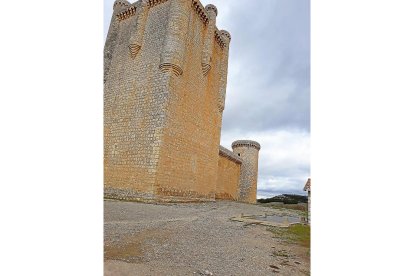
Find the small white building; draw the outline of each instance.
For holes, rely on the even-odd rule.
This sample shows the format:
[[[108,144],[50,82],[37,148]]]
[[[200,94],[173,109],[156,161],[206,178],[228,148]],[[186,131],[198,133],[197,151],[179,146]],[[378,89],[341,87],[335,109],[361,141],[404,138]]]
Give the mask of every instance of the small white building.
[[[308,209],[307,207],[308,213],[308,222],[310,225],[311,221],[311,178],[308,178],[308,179],[305,185],[303,190],[308,192]]]

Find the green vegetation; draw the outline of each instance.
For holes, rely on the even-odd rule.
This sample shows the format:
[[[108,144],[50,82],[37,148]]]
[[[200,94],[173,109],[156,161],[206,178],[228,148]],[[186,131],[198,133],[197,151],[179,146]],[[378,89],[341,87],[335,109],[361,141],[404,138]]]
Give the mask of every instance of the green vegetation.
[[[277,257],[290,257],[293,255],[291,255],[285,250],[275,250],[272,252],[272,256]]]
[[[274,205],[266,206],[274,209],[283,210],[293,210],[300,211],[306,215],[307,207],[307,206],[295,204],[285,204],[281,205]]]
[[[257,202],[261,203],[280,202],[284,203],[285,204],[289,204],[306,203],[308,202],[308,198],[309,197],[300,195],[292,194],[283,194],[281,195],[275,196],[271,198],[262,199],[258,199]]]
[[[295,243],[301,245],[305,247],[310,248],[310,226],[308,225],[299,224],[295,224],[286,228],[274,227],[270,227],[269,226],[268,231],[272,232],[275,236],[276,237],[281,239],[289,243]]]

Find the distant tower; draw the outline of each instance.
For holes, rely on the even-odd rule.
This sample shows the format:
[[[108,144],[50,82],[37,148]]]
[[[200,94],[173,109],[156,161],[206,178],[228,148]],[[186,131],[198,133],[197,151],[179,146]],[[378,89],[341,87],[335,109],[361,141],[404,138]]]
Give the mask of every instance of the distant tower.
[[[259,143],[254,141],[248,140],[238,140],[234,142],[233,141],[232,146],[233,152],[242,158],[243,162],[241,166],[240,185],[240,195],[239,200],[245,202],[252,203],[256,203],[257,186],[258,170],[258,157],[259,151],[261,147]]]

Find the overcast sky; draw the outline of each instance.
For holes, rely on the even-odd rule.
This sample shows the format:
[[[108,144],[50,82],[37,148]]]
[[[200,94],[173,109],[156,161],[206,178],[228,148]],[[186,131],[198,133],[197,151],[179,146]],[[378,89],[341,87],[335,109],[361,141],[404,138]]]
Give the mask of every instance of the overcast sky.
[[[224,111],[221,144],[230,149],[232,141],[240,139],[250,139],[259,142],[262,148],[259,154],[259,169],[258,198],[268,197],[284,193],[304,194],[303,187],[310,174],[310,5],[309,0],[201,0],[203,5],[213,4],[218,8],[217,27],[229,31],[232,37],[230,52],[226,106]],[[105,38],[112,13],[113,0],[105,0],[104,36]]]

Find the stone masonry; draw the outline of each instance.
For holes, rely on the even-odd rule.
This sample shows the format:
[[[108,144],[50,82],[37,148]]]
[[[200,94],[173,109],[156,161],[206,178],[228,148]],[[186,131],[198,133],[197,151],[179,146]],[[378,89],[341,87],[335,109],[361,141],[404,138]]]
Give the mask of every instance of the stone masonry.
[[[124,0],[115,0],[113,7],[113,14],[104,49],[104,180],[105,198],[145,201],[211,201],[217,199],[239,200],[252,203],[256,202],[257,171],[259,144],[251,140],[249,145],[238,143],[232,152],[220,146],[221,127],[226,94],[229,48],[231,37],[227,31],[216,29],[217,8],[213,5],[204,6],[197,0],[141,0],[131,4]]]
[[[258,167],[258,154],[261,147],[259,143],[249,140],[239,140],[232,143],[233,150],[243,161],[241,165],[241,172],[239,184],[240,193],[239,198],[240,201],[249,202],[256,202],[257,189]]]

